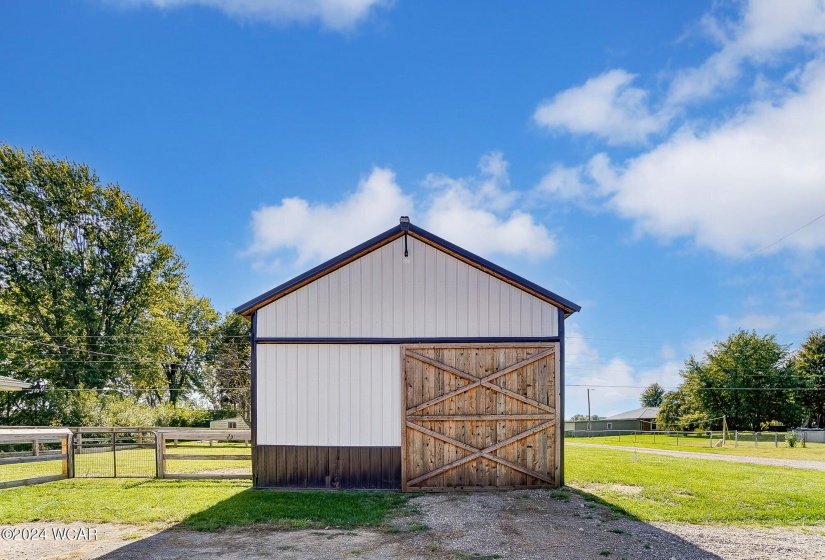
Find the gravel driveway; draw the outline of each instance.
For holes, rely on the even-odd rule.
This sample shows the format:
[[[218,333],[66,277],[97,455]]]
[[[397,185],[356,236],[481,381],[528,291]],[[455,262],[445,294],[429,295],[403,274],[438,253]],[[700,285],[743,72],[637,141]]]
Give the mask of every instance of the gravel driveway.
[[[111,559],[154,558],[174,560],[229,559],[333,559],[346,558],[385,559],[481,560],[497,558],[516,559],[694,559],[820,559],[825,557],[825,526],[802,529],[756,529],[643,523],[620,516],[603,506],[588,502],[572,492],[528,491],[425,495],[411,500],[411,515],[395,520],[388,530],[347,530],[333,529],[286,531],[261,525],[210,533],[169,528],[153,530],[141,527],[96,524],[97,541],[70,541],[49,539],[3,540],[0,558],[21,559],[37,558],[66,559],[100,558]],[[52,525],[34,524],[51,529]]]
[[[629,451],[639,453],[661,455],[694,459],[705,459],[732,462],[813,470],[825,471],[825,462],[820,461],[774,458],[717,454],[698,452],[689,452],[670,450],[599,444],[565,442],[565,446],[592,447],[605,449]]]

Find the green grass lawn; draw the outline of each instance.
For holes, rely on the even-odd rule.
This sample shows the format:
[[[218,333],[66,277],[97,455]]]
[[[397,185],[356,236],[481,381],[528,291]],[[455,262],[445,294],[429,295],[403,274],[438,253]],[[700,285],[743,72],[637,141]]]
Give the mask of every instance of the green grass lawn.
[[[633,435],[612,435],[608,436],[565,438],[565,442],[574,443],[590,443],[597,444],[662,449],[691,452],[703,452],[717,454],[825,461],[825,444],[817,443],[807,443],[805,449],[799,446],[791,448],[780,439],[779,446],[775,447],[773,439],[755,444],[752,438],[748,441],[740,440],[735,448],[733,441],[729,441],[722,447],[710,447],[708,436],[679,436],[677,446],[677,438],[673,435],[655,435],[655,442],[653,434],[640,434],[635,437],[635,444]],[[718,439],[718,433],[714,439],[714,444]]]
[[[253,490],[249,481],[215,480],[95,479],[72,479],[36,485],[0,490],[0,524],[46,521],[52,522],[179,523],[190,528],[209,530],[231,525],[267,522],[289,528],[333,526],[337,527],[374,526],[381,524],[386,515],[402,508],[411,496],[393,492],[272,491],[268,490]]]
[[[825,524],[825,476],[822,472],[695,459],[686,459],[598,448],[566,447],[565,452],[566,483],[600,499],[611,506],[643,521],[663,521],[708,524],[761,525],[767,526]]]

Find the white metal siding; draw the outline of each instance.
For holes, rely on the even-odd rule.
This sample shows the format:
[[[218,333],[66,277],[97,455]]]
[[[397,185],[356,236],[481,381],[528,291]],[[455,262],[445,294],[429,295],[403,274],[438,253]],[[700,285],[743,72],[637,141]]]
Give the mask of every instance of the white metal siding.
[[[353,446],[401,446],[400,378],[400,345],[275,344],[259,344],[257,348],[257,445]]]
[[[408,237],[409,258],[403,258],[404,240],[400,238],[258,310],[257,336],[261,337],[378,338],[445,337],[548,337],[557,335],[557,307],[494,277],[412,237]]]

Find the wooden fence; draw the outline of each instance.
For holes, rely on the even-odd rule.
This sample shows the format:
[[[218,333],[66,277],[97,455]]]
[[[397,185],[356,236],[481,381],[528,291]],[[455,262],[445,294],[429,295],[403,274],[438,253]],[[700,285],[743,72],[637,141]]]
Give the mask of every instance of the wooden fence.
[[[251,454],[215,454],[167,453],[167,441],[209,441],[211,446],[213,441],[236,442],[248,442],[251,438],[251,431],[234,429],[221,430],[211,429],[161,429],[156,431],[155,441],[156,445],[157,477],[161,479],[251,479],[253,474],[237,473],[195,472],[185,473],[169,473],[167,467],[167,461],[247,461],[251,462]]]
[[[26,469],[21,469],[19,478],[0,481],[0,488],[28,485],[73,477],[73,457],[70,447],[72,432],[65,428],[9,428],[0,430],[0,446],[31,446],[30,451],[13,451],[0,454],[0,468],[16,465],[24,466],[33,463],[39,463],[51,461],[61,461],[61,473],[45,475],[38,473],[38,469],[31,469],[30,476],[26,476]],[[60,444],[60,449],[50,450],[41,450],[41,447],[49,444]]]

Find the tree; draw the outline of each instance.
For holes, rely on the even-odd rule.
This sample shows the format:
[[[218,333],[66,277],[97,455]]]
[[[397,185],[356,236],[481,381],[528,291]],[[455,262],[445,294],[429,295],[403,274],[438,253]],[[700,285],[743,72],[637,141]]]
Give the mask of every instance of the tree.
[[[825,333],[821,330],[811,331],[794,358],[795,366],[803,381],[806,390],[800,392],[800,400],[804,409],[806,426],[810,428],[814,425],[820,428],[825,427]]]
[[[183,282],[179,290],[168,295],[166,299],[150,310],[145,318],[139,322],[134,344],[141,349],[140,354],[147,359],[134,366],[129,384],[138,390],[144,389],[148,392],[149,400],[156,403],[167,402],[175,406],[192,391],[205,391],[206,378],[212,358],[210,348],[215,329],[220,317],[207,298],[197,297],[188,282]]]
[[[173,247],[160,241],[160,234],[146,209],[117,185],[101,185],[96,175],[86,165],[50,158],[36,149],[30,152],[0,144],[0,302],[12,320],[15,334],[6,340],[14,345],[6,351],[16,356],[18,364],[4,364],[3,374],[22,376],[41,389],[40,398],[48,391],[82,388],[97,389],[112,386],[143,358],[134,353],[133,335],[137,322],[179,288],[185,268]],[[24,360],[26,368],[17,369]]]
[[[655,382],[650,385],[642,392],[640,400],[643,407],[657,407],[661,406],[665,391],[663,387]]]
[[[233,410],[251,426],[251,390],[250,386],[251,360],[250,323],[245,317],[232,313],[227,313],[215,330],[212,348],[212,364],[215,382],[215,399],[221,408]]]
[[[680,397],[684,402],[682,408],[703,418],[714,428],[721,426],[721,416],[726,416],[730,429],[744,429],[758,431],[772,421],[778,421],[786,425],[794,425],[800,420],[801,409],[794,395],[796,388],[801,386],[793,363],[789,361],[789,347],[777,343],[774,335],[759,336],[754,332],[739,330],[724,341],[715,343],[700,362],[691,356],[685,363],[685,368],[681,373],[684,380],[681,390],[687,394],[687,398]]]

